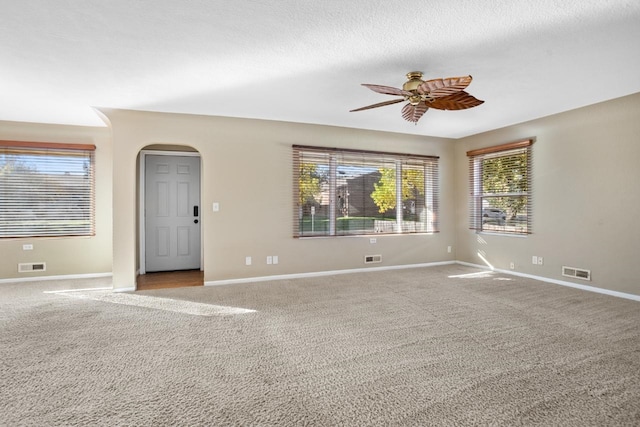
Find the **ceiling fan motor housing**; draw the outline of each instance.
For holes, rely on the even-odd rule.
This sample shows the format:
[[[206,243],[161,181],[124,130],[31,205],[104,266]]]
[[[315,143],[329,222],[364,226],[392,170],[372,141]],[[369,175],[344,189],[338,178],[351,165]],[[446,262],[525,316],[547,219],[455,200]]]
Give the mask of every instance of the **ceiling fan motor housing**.
[[[420,84],[424,82],[421,78],[423,75],[423,73],[418,71],[413,71],[406,74],[406,77],[409,79],[403,85],[403,90],[413,92],[415,92]]]
[[[425,96],[418,94],[418,86],[424,82],[421,78],[423,75],[423,73],[419,71],[413,71],[406,74],[406,76],[408,79],[403,85],[403,90],[413,93],[413,96],[405,96],[405,99],[414,106],[418,105],[421,101],[425,100]]]

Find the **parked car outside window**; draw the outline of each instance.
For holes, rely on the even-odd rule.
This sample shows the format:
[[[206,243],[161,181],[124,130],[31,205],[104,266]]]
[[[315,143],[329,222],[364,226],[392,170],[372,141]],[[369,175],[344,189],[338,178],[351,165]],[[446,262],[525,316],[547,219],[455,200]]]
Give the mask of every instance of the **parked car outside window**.
[[[483,223],[492,222],[496,222],[500,225],[504,225],[506,221],[506,214],[503,210],[496,208],[483,208]]]

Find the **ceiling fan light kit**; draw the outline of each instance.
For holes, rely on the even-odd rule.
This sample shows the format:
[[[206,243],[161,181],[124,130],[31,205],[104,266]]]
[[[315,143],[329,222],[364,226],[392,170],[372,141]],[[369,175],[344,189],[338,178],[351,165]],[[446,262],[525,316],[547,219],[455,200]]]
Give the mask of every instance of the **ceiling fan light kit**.
[[[408,80],[403,84],[402,89],[387,86],[368,84],[362,85],[378,93],[390,95],[401,96],[401,98],[383,102],[355,109],[350,111],[355,112],[408,101],[402,110],[402,117],[406,120],[417,124],[419,120],[430,107],[443,110],[459,110],[471,108],[480,105],[484,102],[475,98],[463,90],[472,82],[472,76],[453,77],[434,79],[426,81],[422,79],[423,73],[419,71],[413,71],[406,74]]]

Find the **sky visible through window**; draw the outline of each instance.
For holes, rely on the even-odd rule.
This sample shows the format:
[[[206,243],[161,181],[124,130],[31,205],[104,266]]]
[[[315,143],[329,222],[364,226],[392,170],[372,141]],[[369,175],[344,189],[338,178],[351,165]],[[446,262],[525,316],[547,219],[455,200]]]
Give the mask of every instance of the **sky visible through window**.
[[[65,156],[31,155],[0,154],[0,168],[13,162],[14,163],[43,174],[58,174],[81,175],[86,175],[89,164],[87,157],[75,156]]]

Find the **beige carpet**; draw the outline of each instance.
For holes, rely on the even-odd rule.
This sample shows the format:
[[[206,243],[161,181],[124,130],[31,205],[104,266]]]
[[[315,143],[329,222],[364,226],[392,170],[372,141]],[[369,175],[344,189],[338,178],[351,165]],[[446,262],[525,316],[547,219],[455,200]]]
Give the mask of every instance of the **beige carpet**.
[[[223,425],[282,426],[390,426],[475,425],[640,426],[640,303],[457,265],[438,267],[215,287],[196,287],[147,291],[112,298],[98,288],[106,286],[104,280],[0,284],[0,426],[104,425],[108,426]]]

